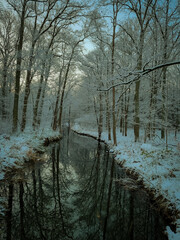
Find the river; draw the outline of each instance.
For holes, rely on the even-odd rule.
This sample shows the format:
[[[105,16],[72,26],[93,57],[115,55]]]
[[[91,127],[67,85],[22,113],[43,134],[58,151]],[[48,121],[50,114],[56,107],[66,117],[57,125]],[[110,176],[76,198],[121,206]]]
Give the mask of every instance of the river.
[[[168,238],[163,233],[165,229],[165,224],[162,218],[152,205],[146,193],[141,186],[135,183],[134,180],[128,177],[123,169],[117,165],[105,144],[99,144],[96,140],[70,132],[65,135],[61,141],[51,144],[47,148],[47,156],[45,162],[41,162],[27,163],[21,172],[11,174],[11,178],[1,187],[1,192],[6,199],[6,206],[8,210],[4,219],[1,219],[1,240],[64,240],[68,239],[79,240],[163,240]]]

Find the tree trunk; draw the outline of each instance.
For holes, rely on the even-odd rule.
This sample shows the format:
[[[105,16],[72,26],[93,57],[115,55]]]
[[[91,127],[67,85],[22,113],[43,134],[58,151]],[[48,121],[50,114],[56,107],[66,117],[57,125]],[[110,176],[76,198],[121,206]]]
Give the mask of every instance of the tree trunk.
[[[167,112],[166,105],[166,96],[166,75],[167,69],[165,66],[162,70],[162,104],[162,123],[161,134],[161,138],[163,139],[165,138],[166,126],[167,122],[166,121],[166,116]],[[162,34],[164,43],[163,52],[163,61],[166,62],[167,60],[167,55],[168,37],[168,30],[169,12],[169,0],[167,0],[166,3],[165,21],[165,25],[164,32],[162,29]]]
[[[62,133],[62,120],[63,106],[64,98],[65,90],[67,82],[69,72],[71,64],[72,59],[75,51],[75,49],[81,41],[82,41],[84,40],[79,40],[74,46],[72,50],[72,52],[68,63],[66,72],[64,81],[63,86],[61,98],[60,104],[59,115],[59,121],[58,121],[60,133]]]
[[[117,4],[115,8],[115,1],[113,1],[113,15],[114,13],[113,20],[113,28],[112,45],[111,62],[111,74],[113,78],[114,70],[114,61],[115,45],[116,29],[117,13],[118,9],[117,11]],[[112,92],[113,90],[113,95],[112,93],[113,99],[112,98],[113,102],[112,111],[113,117],[113,142],[115,146],[117,145],[116,132],[116,123],[115,102],[116,97],[115,92],[115,87],[113,87]]]
[[[24,131],[26,124],[26,120],[27,110],[28,100],[30,92],[30,89],[31,79],[32,81],[31,76],[31,71],[33,63],[33,56],[34,52],[35,42],[33,42],[32,45],[30,53],[30,57],[28,67],[26,80],[25,91],[23,107],[22,119],[21,126],[21,131]]]
[[[18,123],[18,113],[19,101],[20,83],[21,70],[22,54],[23,43],[24,33],[24,27],[26,7],[26,0],[24,0],[23,7],[22,5],[21,23],[19,33],[19,41],[17,49],[17,57],[16,62],[17,60],[16,67],[15,85],[14,103],[13,108],[13,132],[15,132],[17,131]]]
[[[151,132],[152,126],[152,113],[154,106],[153,107],[153,102],[154,94],[153,96],[154,92],[154,77],[152,74],[151,83],[151,87],[150,85],[151,89],[150,98],[149,113],[148,120],[149,121],[147,125],[147,136],[150,140],[151,136],[151,134],[152,130]]]
[[[153,118],[152,129],[152,135],[155,136],[155,126],[156,128],[155,120],[157,105],[156,107],[157,101],[157,91],[158,87],[157,76],[157,71],[154,71],[153,76],[153,80],[152,97],[152,108],[154,116]],[[158,49],[157,36],[157,26],[155,21],[155,36],[154,41],[155,39],[155,45],[154,56],[155,60],[154,62],[155,66],[158,65],[157,56]]]
[[[106,94],[105,98],[106,96],[106,124],[108,132],[108,139],[110,142],[111,138],[111,130],[110,115],[109,100],[109,91],[107,91]],[[107,80],[109,76],[109,65],[107,62]],[[107,83],[107,87],[108,89],[108,85]]]
[[[42,115],[43,108],[45,95],[46,89],[47,84],[48,80],[51,67],[51,58],[50,61],[46,70],[45,77],[46,75],[44,82],[44,86],[42,92],[41,102],[39,108],[39,110],[37,116],[37,126],[40,126]]]
[[[110,117],[109,102],[109,91],[107,91],[106,94],[106,124],[108,132],[108,139],[110,142],[111,138],[111,132]]]
[[[127,136],[127,132],[128,120],[127,122],[128,118],[128,107],[126,105],[125,114],[125,136]]]
[[[134,130],[135,142],[139,140],[139,127],[140,123],[139,114],[139,93],[140,85],[140,81],[138,81],[137,83],[136,81],[135,90],[134,102],[135,104],[135,110],[134,125]]]
[[[113,140],[115,147],[117,145],[116,132],[116,123],[115,108],[115,87],[113,87]]]
[[[123,101],[124,103],[123,99],[124,100],[122,95],[121,100],[121,107],[120,120],[120,132],[123,133],[123,121],[124,115],[124,111],[123,106],[124,108],[123,103],[124,105]],[[123,89],[122,90],[123,92]]]
[[[53,126],[52,127],[54,131],[57,129],[57,121],[58,111],[58,107],[60,95],[60,87],[59,87],[56,100],[54,114],[53,122]]]
[[[135,84],[135,91],[134,100],[135,108],[134,113],[135,111],[134,122],[134,130],[135,142],[139,140],[139,132],[140,126],[139,109],[139,97],[140,85],[140,81],[137,81]],[[137,70],[141,70],[142,68],[142,57],[143,53],[144,37],[144,33],[142,29],[140,36],[139,54],[138,59],[137,66]]]
[[[167,115],[166,110],[167,112],[166,105],[166,73],[167,69],[165,66],[162,70],[162,123],[161,134],[161,138],[164,139],[165,137],[165,133],[166,129],[165,124],[166,126],[166,113]],[[166,61],[167,57],[167,43],[165,43],[164,52],[165,50],[164,55],[164,61]]]
[[[6,85],[7,81],[7,55],[4,60],[3,67],[3,77],[2,81],[3,79],[2,88],[2,119],[6,119],[7,115],[6,103],[7,99],[6,101],[7,93],[6,87],[7,83]]]
[[[100,91],[99,96],[99,105],[100,109],[99,114],[99,119],[98,123],[99,121],[98,128],[98,140],[102,139],[101,138],[103,123],[103,118],[102,111],[103,113],[102,104],[102,94]]]
[[[39,86],[36,98],[35,105],[33,109],[33,122],[32,124],[34,129],[34,131],[37,126],[37,116],[39,103],[42,90],[42,88],[44,77],[45,66],[46,66],[45,62],[44,61],[42,68],[42,70],[40,78]]]
[[[54,26],[52,37],[49,44],[47,49],[45,53],[45,59],[43,60],[42,67],[41,75],[40,80],[39,86],[36,98],[35,105],[33,109],[33,125],[34,129],[37,127],[38,123],[37,114],[38,116],[38,109],[41,95],[43,87],[44,75],[46,76],[46,74],[49,75],[49,70],[50,72],[49,68],[50,64],[47,63],[47,59],[48,55],[50,49],[53,44],[54,39],[57,33],[56,31],[55,33],[55,28]],[[50,58],[50,62],[51,64],[51,60]]]
[[[57,129],[57,124],[58,110],[59,101],[60,97],[61,83],[63,68],[62,66],[59,76],[59,82],[57,94],[55,106],[54,115],[53,121],[53,125],[52,127],[54,131]]]
[[[62,92],[60,104],[59,115],[59,121],[58,121],[60,133],[62,133],[62,118],[63,108],[64,96],[66,84],[67,79],[65,82],[64,80],[64,83]]]
[[[125,136],[127,136],[127,132],[128,122],[128,113],[129,107],[130,93],[130,89],[129,87],[128,95],[128,99],[126,101],[125,110]],[[126,95],[125,98],[126,99]]]

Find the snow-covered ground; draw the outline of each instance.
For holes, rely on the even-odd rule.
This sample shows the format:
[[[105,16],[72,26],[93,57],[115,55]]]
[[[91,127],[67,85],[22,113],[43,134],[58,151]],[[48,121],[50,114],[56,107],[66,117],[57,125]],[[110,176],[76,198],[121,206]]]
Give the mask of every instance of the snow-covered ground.
[[[110,146],[110,151],[114,153],[116,157],[116,160],[122,163],[124,167],[134,170],[141,176],[146,187],[150,189],[156,189],[156,195],[162,195],[177,207],[175,208],[180,211],[180,145],[180,135],[176,138],[171,134],[168,140],[168,150],[166,150],[166,146],[164,142],[157,136],[152,140],[146,143],[140,142],[134,142],[133,130],[129,129],[127,137],[123,136],[118,130],[117,133],[117,146],[113,146],[112,141],[108,141],[108,136],[107,132],[102,132],[102,139]],[[84,128],[77,124],[76,124],[71,128],[75,131],[81,133],[85,133],[92,136],[97,137],[98,135],[97,131]],[[173,233],[169,227],[167,227],[167,231],[169,240],[180,240],[180,219],[177,219],[177,233]]]
[[[102,133],[102,138],[109,146],[111,150],[116,156],[116,160],[122,163],[124,167],[135,170],[142,178],[146,187],[156,189],[157,195],[161,194],[177,207],[176,208],[180,211],[180,191],[179,187],[180,173],[180,135],[176,140],[173,135],[169,135],[169,144],[168,151],[166,151],[165,144],[157,137],[147,143],[140,142],[136,143],[134,142],[133,131],[129,129],[128,133],[128,137],[124,137],[118,130],[117,137],[117,147],[113,146],[112,141],[108,141],[107,131]],[[36,132],[26,130],[25,132],[18,135],[11,136],[7,134],[0,135],[0,180],[3,180],[7,168],[15,166],[18,167],[24,162],[24,159],[28,158],[28,154],[36,150],[34,149],[42,150],[42,144],[45,138],[55,137],[59,136],[59,131],[55,132],[46,128],[46,129]],[[180,221],[178,218],[177,223],[177,233],[173,233],[169,227],[167,227],[167,232],[170,240],[180,240]],[[85,133],[95,137],[99,136],[98,135],[96,130],[87,130],[87,128],[83,128],[76,124],[72,127],[76,132]],[[3,208],[0,203],[0,213],[3,213]]]
[[[41,151],[43,151],[43,143],[46,137],[47,138],[57,137],[59,136],[59,132],[58,131],[54,131],[51,129],[46,128],[41,130],[37,132],[30,130],[26,130],[25,132],[18,134],[14,135],[4,134],[0,135],[0,181],[4,180],[6,170],[13,167],[19,168],[23,164],[25,159],[27,159],[34,154],[36,150]],[[3,200],[0,196],[0,215],[4,213],[4,209],[2,205]]]
[[[32,154],[36,150],[40,151],[41,149],[43,152],[43,141],[47,138],[56,137],[60,136],[58,131],[54,131],[51,129],[46,129],[48,128],[37,131],[27,130],[24,132],[16,135],[12,135],[4,134],[0,135],[0,180],[4,179],[5,170],[10,167],[17,166],[17,167],[26,160],[31,152]]]

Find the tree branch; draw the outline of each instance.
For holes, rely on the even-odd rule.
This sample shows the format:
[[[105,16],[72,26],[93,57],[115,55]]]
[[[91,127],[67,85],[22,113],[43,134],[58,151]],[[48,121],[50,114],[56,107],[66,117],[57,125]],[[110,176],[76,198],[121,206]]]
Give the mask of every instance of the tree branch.
[[[161,68],[168,67],[174,65],[180,64],[180,60],[176,60],[178,61],[164,63],[164,64],[157,65],[151,68],[143,69],[139,71],[131,72],[130,72],[125,76],[124,77],[124,78],[128,78],[130,76],[135,75],[134,78],[126,82],[118,83],[113,85],[106,89],[99,89],[96,91],[108,91],[113,88],[118,86],[122,86],[126,85],[131,84],[134,82],[139,81],[140,78],[145,75],[151,72]]]
[[[132,35],[128,32],[126,28],[125,28],[120,24],[117,25],[122,28],[125,33],[129,36],[134,44],[136,49],[137,49],[136,43]]]

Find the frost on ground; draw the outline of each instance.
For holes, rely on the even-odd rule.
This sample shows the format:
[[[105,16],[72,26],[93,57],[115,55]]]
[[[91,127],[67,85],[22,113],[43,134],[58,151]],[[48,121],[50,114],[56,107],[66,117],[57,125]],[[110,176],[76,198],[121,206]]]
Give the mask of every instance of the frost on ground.
[[[180,139],[180,135],[175,139],[173,134],[169,135],[168,150],[165,144],[158,136],[152,140],[147,143],[143,143],[143,138],[141,142],[134,142],[133,130],[129,130],[127,137],[123,136],[118,130],[117,137],[117,146],[113,146],[112,141],[108,141],[108,136],[107,132],[102,132],[102,138],[109,146],[111,152],[115,153],[116,157],[116,160],[121,162],[125,168],[134,170],[141,176],[146,187],[151,189],[156,189],[157,196],[161,195],[175,205],[176,209],[180,211],[180,190],[179,186],[180,174],[180,151],[179,147]],[[93,130],[87,130],[87,128],[84,128],[77,124],[75,124],[72,129],[80,133],[85,133],[94,137],[98,137],[97,131]],[[178,219],[176,223],[177,223],[177,233],[173,233],[168,226],[167,229],[168,236],[170,240],[180,240],[180,219]]]

